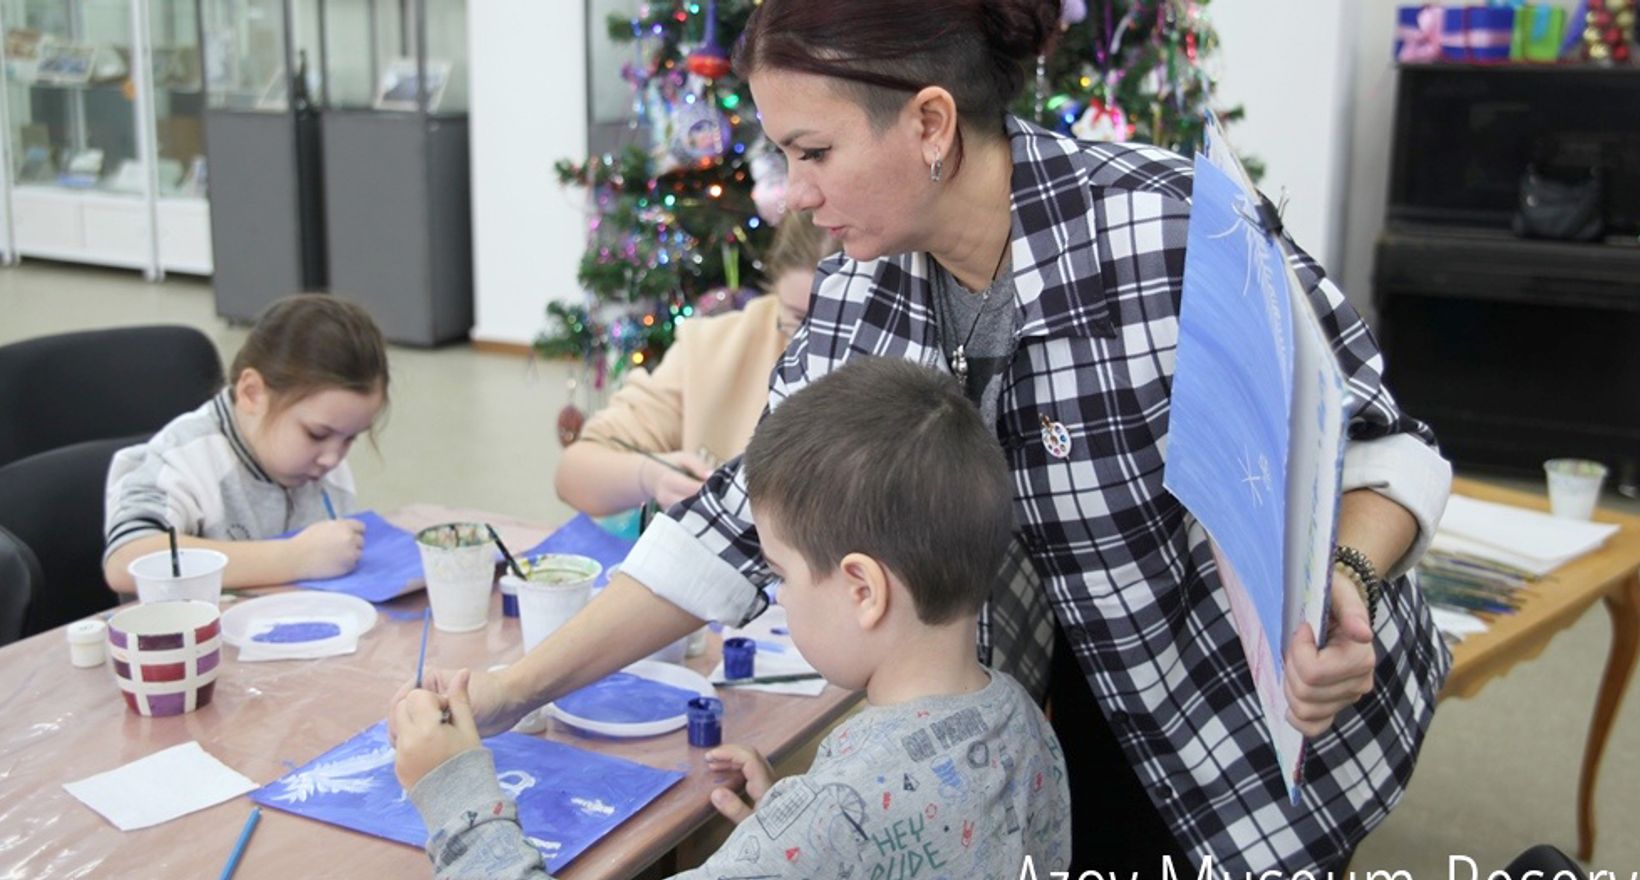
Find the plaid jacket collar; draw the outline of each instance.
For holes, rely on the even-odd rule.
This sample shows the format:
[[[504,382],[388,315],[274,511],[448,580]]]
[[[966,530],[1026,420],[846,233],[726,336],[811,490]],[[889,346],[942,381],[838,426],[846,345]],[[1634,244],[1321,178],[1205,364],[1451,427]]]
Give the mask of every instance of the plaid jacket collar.
[[[1102,289],[1096,248],[1097,234],[1089,208],[1090,178],[1084,152],[1075,141],[1047,131],[1011,115],[1006,121],[1013,163],[1011,187],[1012,231],[1011,256],[1017,300],[1023,319],[1018,338],[1107,337],[1116,335],[1108,304],[1101,298],[1089,303],[1085,291]]]

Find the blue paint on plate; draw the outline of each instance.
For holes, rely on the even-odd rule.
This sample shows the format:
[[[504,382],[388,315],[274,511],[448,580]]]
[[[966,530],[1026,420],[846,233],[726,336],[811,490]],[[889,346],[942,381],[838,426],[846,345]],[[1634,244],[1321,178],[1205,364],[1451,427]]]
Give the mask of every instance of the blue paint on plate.
[[[252,641],[267,643],[287,644],[311,642],[333,638],[341,634],[341,628],[333,622],[317,621],[308,622],[277,623],[270,629],[252,637]]]
[[[646,723],[675,717],[686,713],[688,701],[700,695],[692,691],[626,673],[617,673],[558,699],[555,703],[561,710],[590,721],[612,723]]]

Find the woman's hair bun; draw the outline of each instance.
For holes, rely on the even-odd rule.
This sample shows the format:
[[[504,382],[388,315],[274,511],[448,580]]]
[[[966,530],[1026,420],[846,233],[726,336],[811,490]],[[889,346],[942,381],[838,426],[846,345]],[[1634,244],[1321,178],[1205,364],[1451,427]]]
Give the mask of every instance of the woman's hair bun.
[[[1047,53],[1059,32],[1059,20],[1062,8],[1060,0],[978,0],[982,31],[992,51],[1006,58],[1023,61]]]

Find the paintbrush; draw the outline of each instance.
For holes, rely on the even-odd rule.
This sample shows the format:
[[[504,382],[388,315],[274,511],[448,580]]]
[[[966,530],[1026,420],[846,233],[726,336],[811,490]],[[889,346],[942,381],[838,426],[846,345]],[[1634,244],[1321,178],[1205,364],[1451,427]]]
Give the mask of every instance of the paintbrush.
[[[640,448],[614,437],[613,441],[623,449],[640,455],[690,479],[699,480],[700,476],[679,465],[669,461],[649,451]]]
[[[528,580],[527,576],[514,557],[506,547],[497,532],[492,525],[486,523],[486,529],[500,551],[513,574],[521,580]]]

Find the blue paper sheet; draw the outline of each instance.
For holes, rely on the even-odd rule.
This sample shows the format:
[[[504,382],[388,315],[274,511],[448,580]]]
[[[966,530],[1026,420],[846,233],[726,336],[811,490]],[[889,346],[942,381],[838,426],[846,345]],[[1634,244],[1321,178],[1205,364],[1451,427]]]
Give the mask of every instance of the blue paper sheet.
[[[1282,251],[1261,229],[1255,206],[1228,176],[1206,160],[1197,159],[1195,173],[1171,413],[1165,484],[1206,528],[1251,597],[1265,632],[1278,639],[1282,634],[1289,414],[1292,395],[1292,324]]]
[[[603,571],[594,583],[595,590],[607,584],[612,569],[624,561],[635,544],[605,530],[585,514],[579,514],[536,545],[518,556],[521,560],[548,553],[575,554],[589,557],[602,563]]]
[[[299,581],[294,585],[301,588],[349,594],[371,602],[384,602],[424,588],[422,565],[414,535],[388,523],[377,513],[366,511],[347,517],[365,523],[364,547],[359,563],[353,571],[339,577],[320,580]]]
[[[502,789],[518,803],[518,817],[528,841],[542,853],[549,871],[556,872],[682,778],[682,773],[657,769],[554,742],[514,733],[505,733],[484,742],[492,751]],[[380,722],[250,795],[259,804],[413,846],[423,846],[429,833],[393,773],[393,748],[387,743],[385,723]]]
[[[1311,297],[1291,267],[1286,240],[1268,230],[1260,199],[1211,113],[1207,115],[1203,154],[1196,158],[1164,483],[1205,529],[1281,769],[1295,804],[1301,797],[1302,736],[1287,720],[1283,659],[1292,636],[1306,623],[1323,639],[1343,451],[1346,394],[1343,376]]]

